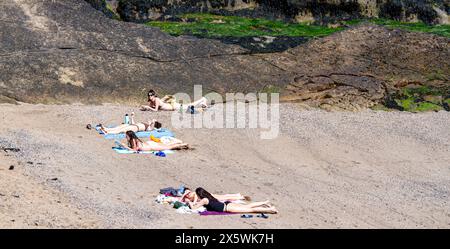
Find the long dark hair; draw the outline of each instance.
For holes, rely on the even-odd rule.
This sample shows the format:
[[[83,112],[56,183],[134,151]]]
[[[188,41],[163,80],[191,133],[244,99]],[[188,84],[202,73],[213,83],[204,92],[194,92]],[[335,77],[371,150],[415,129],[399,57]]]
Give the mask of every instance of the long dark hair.
[[[209,192],[204,189],[200,187],[195,190],[196,193],[199,197],[201,199],[205,198],[209,200],[210,201],[219,201],[214,197]]]
[[[148,101],[150,101],[150,97],[152,96],[157,97],[156,92],[152,89],[150,89],[147,95],[148,99]]]
[[[139,142],[143,143],[137,136],[135,133],[136,132],[134,132],[130,130],[131,131],[127,131],[126,134],[127,135],[129,139],[128,138],[129,147],[132,148],[132,141],[134,140],[141,141]]]

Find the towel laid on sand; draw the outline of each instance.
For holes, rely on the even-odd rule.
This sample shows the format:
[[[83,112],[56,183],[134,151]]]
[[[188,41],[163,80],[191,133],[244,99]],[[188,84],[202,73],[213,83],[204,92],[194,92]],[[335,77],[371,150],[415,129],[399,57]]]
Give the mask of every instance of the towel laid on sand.
[[[184,206],[177,208],[176,211],[177,213],[184,214],[197,214],[205,211],[206,210],[204,207],[200,207],[197,209],[193,209],[195,210],[188,208],[190,207]]]
[[[220,215],[228,215],[239,214],[237,213],[221,212],[211,211],[207,211],[205,207],[198,207],[200,208],[194,210],[190,209],[187,205],[178,205],[178,207],[174,205],[174,209],[175,207],[177,213],[186,214],[198,214],[203,216]],[[155,200],[157,203],[175,205],[173,204],[179,203],[179,198],[177,197],[172,196],[168,196],[164,194],[159,194],[156,198]],[[242,201],[237,200],[231,202],[235,203],[242,203]],[[160,189],[163,190],[169,189],[167,188],[165,189]],[[164,191],[159,191],[162,192]]]
[[[157,129],[149,131],[140,131],[135,133],[138,138],[149,138],[151,135],[156,138],[160,138],[164,136],[170,137],[174,137],[174,133],[169,130],[164,128],[159,128],[161,129]],[[94,128],[106,139],[125,139],[126,136],[125,133],[115,134],[104,134],[100,129],[98,126]],[[106,126],[109,127],[115,127],[113,126]]]
[[[120,147],[112,147],[113,150],[120,154],[152,154],[157,155],[155,154],[159,151],[133,151]],[[168,154],[172,154],[175,152],[171,150],[165,150],[161,152],[164,152],[167,156]]]
[[[199,212],[199,214],[204,216],[215,215],[226,215],[239,214],[237,213],[222,212],[210,211],[202,211],[204,212]]]

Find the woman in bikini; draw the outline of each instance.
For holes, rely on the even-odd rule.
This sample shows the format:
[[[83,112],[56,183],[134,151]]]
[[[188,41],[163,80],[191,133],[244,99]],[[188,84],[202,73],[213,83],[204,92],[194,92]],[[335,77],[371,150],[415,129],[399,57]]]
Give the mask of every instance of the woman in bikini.
[[[126,134],[126,139],[128,143],[128,145],[121,143],[121,145],[125,148],[129,150],[136,151],[155,151],[172,150],[189,149],[189,145],[179,140],[179,142],[168,145],[157,143],[153,141],[148,141],[144,142],[137,137],[134,131],[127,131]]]
[[[223,202],[228,201],[235,201],[250,200],[250,196],[245,196],[239,193],[235,194],[212,194],[214,198],[218,200]],[[180,202],[186,202],[188,199],[190,202],[194,202],[194,203],[198,201],[198,197],[195,192],[188,188],[185,188],[185,189],[184,193],[180,199]]]
[[[123,124],[116,127],[111,128],[107,128],[105,127],[101,124],[99,124],[100,128],[101,131],[106,134],[117,134],[124,133],[128,131],[138,132],[141,131],[150,131],[156,128],[157,129],[161,128],[161,123],[160,123],[154,119],[153,121],[135,123],[134,118],[134,112],[132,112],[130,118],[130,124]]]
[[[209,211],[223,212],[236,213],[270,213],[274,214],[279,212],[269,201],[261,202],[255,202],[247,204],[243,204],[227,202],[222,202],[217,199],[203,188],[197,188],[195,192],[197,196],[197,201],[195,202],[186,201],[191,209],[196,209],[203,206]]]
[[[174,111],[179,110],[182,106],[181,104],[177,102],[174,96],[168,95],[162,98],[162,99],[157,96],[155,91],[151,89],[148,93],[148,105],[143,105],[139,108],[143,111],[155,111],[155,112],[160,110],[167,111]],[[201,99],[183,106],[183,110],[187,110],[190,106],[205,108],[209,107],[208,106],[207,104],[207,100],[204,96]]]

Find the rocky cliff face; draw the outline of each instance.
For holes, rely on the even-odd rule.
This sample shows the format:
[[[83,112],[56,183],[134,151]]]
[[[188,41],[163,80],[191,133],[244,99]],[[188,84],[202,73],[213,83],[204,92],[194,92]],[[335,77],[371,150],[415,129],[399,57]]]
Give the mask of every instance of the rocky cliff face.
[[[448,15],[450,10],[450,2],[446,0],[200,0],[106,0],[113,7],[124,21],[143,22],[151,20],[156,20],[165,19],[174,15],[193,12],[232,13],[256,17],[261,16],[283,18],[298,21],[313,21],[321,23],[332,22],[345,19],[368,17],[379,17],[390,18],[405,21],[416,21],[420,20],[429,23],[449,23]],[[95,5],[100,6],[99,2],[106,2],[102,0],[87,0]]]
[[[134,102],[145,97],[145,91],[151,88],[164,92],[193,91],[193,84],[203,84],[205,91],[256,91],[268,84],[285,84],[281,70],[258,58],[248,55],[246,51],[237,46],[225,45],[217,41],[180,37],[172,37],[156,29],[135,24],[115,21],[107,18],[84,1],[61,0],[51,1],[29,0],[6,0],[0,6],[0,95],[5,99],[29,102],[80,102],[91,103],[114,102]]]
[[[360,108],[369,107],[383,100],[387,93],[408,85],[448,85],[450,81],[450,39],[439,36],[391,30],[371,25],[363,25],[323,38],[313,40],[283,53],[269,54],[251,54],[240,46],[227,45],[214,40],[170,36],[157,29],[133,23],[121,22],[108,18],[84,1],[62,0],[49,1],[33,0],[6,0],[0,4],[0,102],[61,103],[102,103],[109,102],[135,104],[142,102],[148,89],[153,88],[161,93],[192,92],[194,84],[203,84],[204,91],[229,92],[251,92],[260,91],[268,86],[280,89],[285,100],[303,102],[309,105],[332,109],[356,110]],[[433,79],[427,76],[433,73],[439,73],[440,77]]]

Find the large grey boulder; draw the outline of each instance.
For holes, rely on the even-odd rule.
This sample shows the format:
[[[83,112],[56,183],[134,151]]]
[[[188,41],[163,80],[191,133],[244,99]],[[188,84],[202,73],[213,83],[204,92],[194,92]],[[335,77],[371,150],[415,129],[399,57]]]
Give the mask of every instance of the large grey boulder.
[[[283,85],[287,82],[281,70],[258,58],[248,55],[247,51],[237,46],[227,45],[211,40],[169,36],[158,29],[136,24],[120,22],[107,18],[84,1],[62,0],[49,1],[31,0],[4,0],[0,5],[0,94],[3,100],[7,98],[19,101],[52,103],[71,102],[101,103],[106,102],[135,102],[145,97],[145,92],[151,87],[163,93],[171,93],[179,91],[191,92],[194,84],[203,84],[205,91],[217,91],[221,93],[232,91],[258,91],[268,84],[276,84]]]

